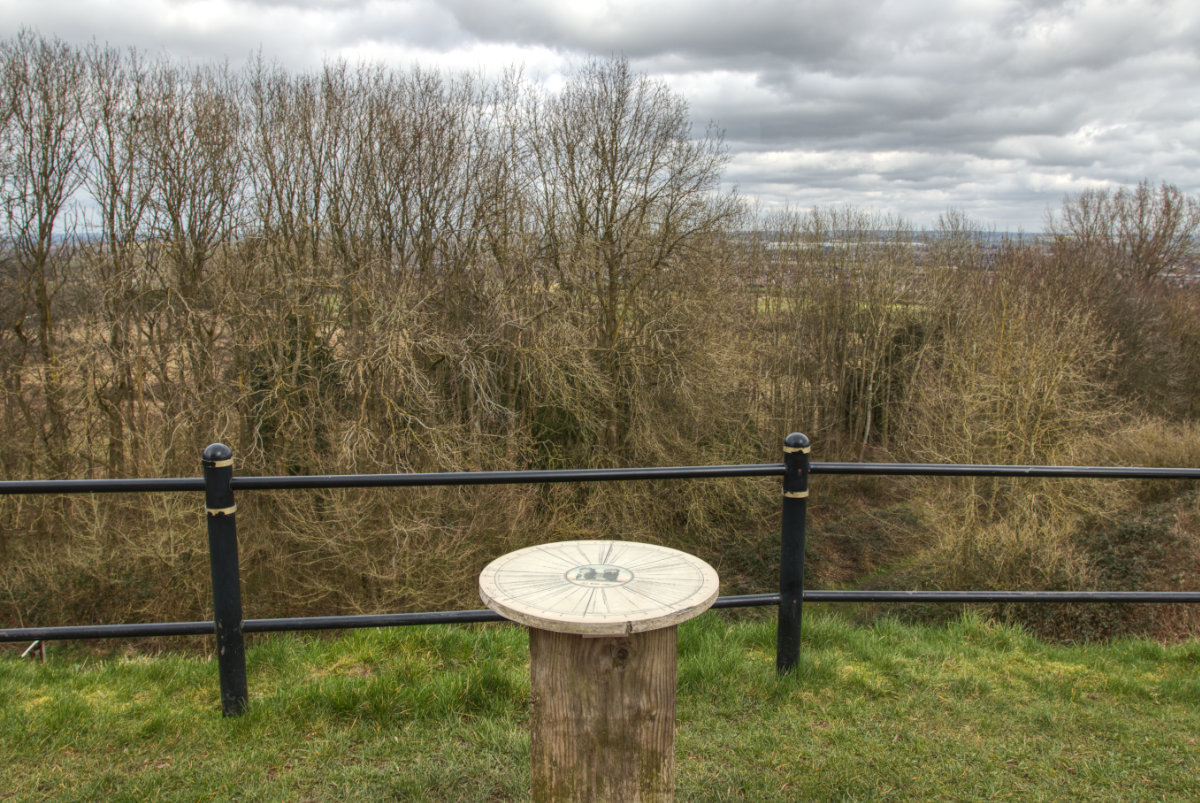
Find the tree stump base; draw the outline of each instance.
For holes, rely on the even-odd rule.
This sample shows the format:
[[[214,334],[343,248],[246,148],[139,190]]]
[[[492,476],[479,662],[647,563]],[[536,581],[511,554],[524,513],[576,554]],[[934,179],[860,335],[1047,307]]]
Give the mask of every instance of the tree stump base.
[[[677,627],[673,626],[622,637],[588,637],[530,628],[532,799],[538,803],[556,801],[669,801],[673,799]]]

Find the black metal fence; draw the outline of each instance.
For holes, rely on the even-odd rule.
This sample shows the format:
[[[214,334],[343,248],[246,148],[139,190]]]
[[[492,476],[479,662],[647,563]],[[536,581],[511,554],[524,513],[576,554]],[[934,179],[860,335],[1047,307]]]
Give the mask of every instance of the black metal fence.
[[[243,634],[247,633],[501,621],[501,617],[490,610],[477,610],[244,620],[242,614],[234,492],[244,490],[444,486],[782,476],[782,491],[779,592],[719,597],[713,608],[778,606],[776,667],[780,673],[792,670],[799,658],[803,602],[929,602],[1116,603],[1200,603],[1200,592],[1110,591],[904,591],[814,590],[804,588],[805,538],[809,474],[1199,480],[1200,469],[1176,468],[811,462],[809,438],[795,432],[785,439],[783,463],[769,464],[566,470],[256,477],[234,477],[232,451],[224,444],[211,444],[202,455],[202,478],[0,481],[0,495],[204,491],[215,617],[204,621],[18,628],[0,628],[0,642],[94,639],[215,634],[223,714],[232,716],[243,711],[248,701]]]

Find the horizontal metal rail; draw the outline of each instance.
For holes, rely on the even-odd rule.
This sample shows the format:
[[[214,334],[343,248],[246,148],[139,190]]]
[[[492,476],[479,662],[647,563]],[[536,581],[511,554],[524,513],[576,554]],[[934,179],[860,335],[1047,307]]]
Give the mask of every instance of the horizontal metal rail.
[[[1030,465],[883,463],[812,462],[810,473],[870,476],[876,475],[943,476],[983,476],[1037,478],[1098,478],[1121,479],[1200,479],[1200,468],[1157,467],[1065,466]]]
[[[112,493],[133,493],[203,491],[205,487],[203,477],[187,478],[100,479],[86,480],[24,480],[0,482],[0,495],[12,495],[21,494],[32,495],[55,494]]]
[[[476,623],[506,621],[490,609],[431,612],[261,619],[246,619],[242,624],[243,632],[286,632],[290,631]],[[214,622],[203,621],[16,628],[0,629],[0,642],[72,640],[166,636],[211,635],[214,631]],[[719,597],[713,608],[726,608],[777,605],[779,600],[778,593]]]
[[[892,591],[870,590],[805,590],[804,597],[805,601],[824,602],[875,602],[1000,603],[1200,603],[1200,592],[1190,591],[1000,591]]]
[[[233,490],[258,490],[374,487],[416,487],[554,483],[565,482],[591,482],[779,476],[783,474],[783,464],[746,464],[740,465],[690,466],[628,468],[509,471],[447,472],[411,474],[239,477],[233,479]]]
[[[342,488],[421,487],[551,483],[777,476],[783,475],[783,464],[750,464],[744,465],[686,466],[596,469],[537,470],[327,475],[283,476],[234,476],[231,481],[232,490],[284,490]],[[40,480],[0,481],[0,494],[123,493],[201,491],[205,488],[203,478],[162,478],[158,479]]]
[[[978,603],[1141,603],[1145,604],[1200,603],[1200,592],[1048,591],[890,591],[868,590],[805,590],[802,595],[805,602]],[[490,609],[387,614],[251,619],[243,621],[242,631],[249,633],[480,623],[508,621]],[[0,642],[12,642],[206,635],[214,633],[214,622],[203,621],[17,628],[0,629]],[[711,607],[718,609],[779,605],[780,596],[777,592],[719,597]]]
[[[234,476],[231,482],[232,490],[281,490],[341,488],[465,486],[474,485],[519,484],[784,476],[784,464],[743,464],[735,465],[594,469],[409,473],[289,476]],[[978,476],[1044,478],[1182,479],[1200,479],[1200,469],[1189,468],[952,464],[811,462],[810,473],[840,475]],[[173,478],[0,481],[0,495],[34,494],[182,492],[204,490],[204,478]]]

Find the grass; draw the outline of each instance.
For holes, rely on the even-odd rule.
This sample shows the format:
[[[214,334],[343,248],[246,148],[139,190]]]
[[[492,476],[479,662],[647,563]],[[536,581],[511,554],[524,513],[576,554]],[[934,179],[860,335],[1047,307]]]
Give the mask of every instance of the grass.
[[[781,679],[774,674],[774,624],[766,618],[735,621],[713,612],[681,627],[677,735],[677,795],[679,800],[895,800],[1184,799],[1200,793],[1200,642],[1164,646],[1140,640],[1077,646],[1049,646],[1016,629],[969,616],[938,627],[908,626],[888,619],[863,627],[826,614],[807,617],[799,671]],[[524,800],[528,786],[527,645],[523,632],[512,626],[483,625],[353,632],[338,638],[293,635],[254,639],[249,649],[250,709],[238,719],[220,717],[215,662],[177,654],[99,659],[55,649],[45,666],[7,656],[0,666],[0,799],[125,800]]]

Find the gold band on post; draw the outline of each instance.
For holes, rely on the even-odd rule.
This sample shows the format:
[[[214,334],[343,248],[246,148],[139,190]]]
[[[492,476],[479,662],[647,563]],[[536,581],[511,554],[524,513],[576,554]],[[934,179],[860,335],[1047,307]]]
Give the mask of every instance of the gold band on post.
[[[782,451],[786,454],[793,453],[811,453],[811,447],[792,447],[784,446]]]
[[[782,495],[786,498],[794,498],[792,499],[806,498],[809,496],[809,492],[807,491],[785,491]]]
[[[225,467],[232,466],[234,461],[231,457],[230,459],[220,460],[214,461],[210,464],[212,468],[220,468]]]
[[[214,516],[218,516],[233,515],[237,511],[237,506],[235,505],[225,508],[212,508],[206,507],[205,510],[206,514]]]

